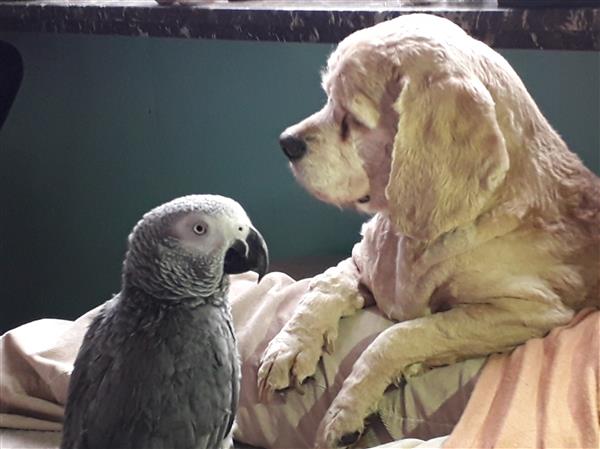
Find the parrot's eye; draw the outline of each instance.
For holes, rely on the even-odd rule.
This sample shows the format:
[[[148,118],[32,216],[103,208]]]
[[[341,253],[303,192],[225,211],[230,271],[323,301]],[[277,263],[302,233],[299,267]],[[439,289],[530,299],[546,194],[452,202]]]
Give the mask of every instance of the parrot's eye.
[[[198,235],[202,235],[206,233],[207,227],[203,224],[199,223],[195,225],[194,225],[193,229],[194,233]]]

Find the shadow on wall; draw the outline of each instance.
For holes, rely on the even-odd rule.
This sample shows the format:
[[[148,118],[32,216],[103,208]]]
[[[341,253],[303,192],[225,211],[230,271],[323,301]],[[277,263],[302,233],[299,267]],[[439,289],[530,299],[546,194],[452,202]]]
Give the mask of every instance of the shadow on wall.
[[[23,76],[23,64],[21,56],[17,49],[9,43],[0,41],[0,130],[4,123],[21,84]]]
[[[18,47],[26,64],[23,84],[0,136],[0,197],[2,208],[0,251],[0,333],[20,323],[42,317],[73,318],[107,299],[119,289],[120,268],[128,232],[145,211],[176,196],[191,193],[218,193],[234,197],[244,206],[269,243],[275,268],[306,273],[319,269],[319,260],[329,264],[349,254],[364,217],[319,203],[296,185],[276,141],[281,130],[321,107],[325,98],[320,89],[319,71],[332,47],[328,45],[213,41],[17,33],[0,33],[0,37]],[[591,167],[598,171],[598,53],[507,51],[502,53],[513,63],[550,121]]]

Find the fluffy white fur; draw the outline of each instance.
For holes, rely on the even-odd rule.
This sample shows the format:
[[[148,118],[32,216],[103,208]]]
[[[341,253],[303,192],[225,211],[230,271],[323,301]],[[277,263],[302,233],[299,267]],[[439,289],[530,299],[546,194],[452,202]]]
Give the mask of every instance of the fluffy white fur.
[[[385,389],[406,373],[475,356],[505,351],[570,320],[574,312],[588,305],[599,306],[600,240],[600,179],[585,168],[543,117],[518,76],[501,56],[445,19],[424,15],[404,16],[355,33],[341,42],[330,58],[322,80],[329,100],[322,110],[284,131],[307,142],[307,155],[291,163],[295,176],[315,197],[340,206],[351,205],[376,215],[363,229],[363,238],[353,257],[317,277],[291,319],[265,350],[259,370],[259,389],[264,394],[298,384],[314,373],[323,349],[331,351],[339,320],[373,301],[398,323],[377,337],[358,360],[319,428],[318,447],[338,447],[343,436],[363,431],[365,417],[375,411]]]

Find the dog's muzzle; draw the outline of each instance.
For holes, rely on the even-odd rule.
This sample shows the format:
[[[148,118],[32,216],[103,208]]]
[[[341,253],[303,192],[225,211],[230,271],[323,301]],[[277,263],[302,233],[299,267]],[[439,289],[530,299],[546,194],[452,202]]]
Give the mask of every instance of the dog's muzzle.
[[[279,141],[280,145],[283,151],[290,161],[295,161],[300,159],[304,156],[307,151],[307,146],[303,139],[298,138],[290,134],[286,134],[285,132],[280,136]]]

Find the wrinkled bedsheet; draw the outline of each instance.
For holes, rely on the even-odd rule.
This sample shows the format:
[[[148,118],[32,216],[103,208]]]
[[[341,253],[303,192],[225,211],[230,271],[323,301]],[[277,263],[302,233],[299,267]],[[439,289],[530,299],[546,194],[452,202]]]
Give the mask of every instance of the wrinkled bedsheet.
[[[571,325],[554,331],[547,338],[532,340],[509,354],[494,356],[484,369],[485,359],[475,359],[435,369],[411,378],[387,392],[380,406],[379,416],[372,419],[369,429],[359,443],[359,447],[369,447],[399,439],[390,447],[439,447],[444,444],[448,447],[598,447],[598,346],[600,312],[589,310],[580,313]],[[383,330],[392,324],[373,307],[341,320],[338,342],[334,354],[324,356],[314,379],[303,386],[303,392],[289,391],[277,395],[266,405],[257,400],[256,373],[259,358],[267,344],[289,318],[300,296],[308,287],[308,279],[297,281],[282,273],[270,273],[257,286],[256,275],[250,273],[232,277],[230,296],[243,367],[242,391],[235,433],[236,440],[253,446],[269,448],[303,448],[312,446],[315,429],[362,350]],[[87,326],[98,309],[94,309],[75,321],[45,319],[26,324],[7,333],[0,340],[0,427],[38,432],[0,430],[0,448],[15,449],[19,447],[56,448],[72,364]],[[436,438],[452,433],[448,440]]]

